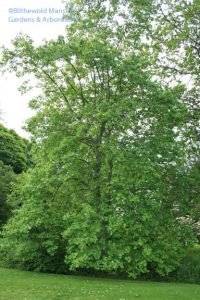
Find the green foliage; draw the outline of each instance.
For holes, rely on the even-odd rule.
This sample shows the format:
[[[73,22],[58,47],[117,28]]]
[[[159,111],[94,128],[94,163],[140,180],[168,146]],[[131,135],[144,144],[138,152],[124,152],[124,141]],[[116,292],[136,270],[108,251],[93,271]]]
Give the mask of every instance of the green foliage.
[[[11,208],[7,200],[11,191],[11,188],[16,179],[16,174],[21,173],[27,169],[31,162],[30,157],[30,145],[31,145],[28,141],[16,134],[15,130],[10,130],[6,128],[0,123],[0,229],[4,223],[5,224],[11,212]],[[17,201],[20,203],[20,200]]]
[[[8,204],[6,202],[8,196],[11,190],[11,183],[13,183],[15,179],[15,175],[13,172],[11,167],[4,165],[0,160],[0,230],[3,224],[5,224],[10,214],[10,208]]]
[[[4,165],[7,165],[12,167],[14,172],[18,174],[27,169],[28,161],[28,149],[29,145],[28,141],[16,134],[15,130],[10,130],[6,128],[1,124],[0,125],[0,161],[2,161]]]
[[[24,268],[32,270],[42,271],[63,272],[64,265],[63,264],[64,257],[62,244],[63,240],[61,234],[63,227],[63,222],[62,218],[65,207],[65,203],[63,199],[58,203],[54,201],[54,197],[56,197],[53,192],[53,187],[46,186],[46,175],[49,176],[45,170],[38,173],[37,170],[32,170],[32,176],[30,176],[31,171],[29,171],[18,178],[18,183],[9,200],[9,204],[15,209],[13,212],[15,218],[11,218],[2,233],[3,236],[6,229],[7,234],[6,239],[1,241],[0,250],[1,260],[3,264]],[[20,207],[18,204],[20,198]]]
[[[186,123],[181,130],[180,133],[185,141],[185,150],[188,161],[191,167],[192,166],[199,162],[200,147],[199,130],[199,112],[200,105],[199,101],[200,89],[200,51],[199,34],[200,12],[200,4],[199,0],[191,0],[187,1],[183,0],[163,0],[165,1],[156,0],[154,1],[157,5],[157,12],[155,15],[155,23],[154,30],[151,31],[151,39],[150,52],[155,63],[153,64],[154,74],[157,73],[157,78],[162,84],[168,82],[175,85],[181,82],[185,84],[185,92],[182,97],[182,101],[188,106],[189,115]]]
[[[184,126],[188,116],[187,107],[180,100],[184,92],[183,85],[173,88],[164,88],[153,82],[149,70],[150,62],[141,40],[141,34],[148,26],[144,28],[140,26],[138,10],[138,0],[130,5],[136,8],[137,15],[130,14],[125,20],[127,26],[122,26],[116,21],[121,3],[117,1],[108,9],[97,1],[69,1],[71,19],[78,18],[67,27],[67,38],[61,36],[38,47],[34,47],[32,39],[20,34],[14,41],[12,50],[4,49],[2,65],[10,71],[15,71],[19,78],[32,72],[39,81],[43,92],[41,96],[31,101],[30,106],[38,112],[28,123],[28,129],[33,135],[36,142],[35,155],[35,168],[22,176],[9,200],[15,208],[14,214],[3,230],[1,243],[1,259],[5,264],[34,270],[66,272],[70,270],[83,270],[104,271],[111,274],[123,273],[133,278],[151,271],[163,276],[177,268],[184,253],[184,249],[191,246],[194,241],[192,226],[181,221],[181,217],[190,211],[188,192],[184,193],[184,184],[189,174],[187,170],[183,141],[176,139],[175,127],[178,130]],[[135,32],[130,24],[130,20],[134,20]],[[18,204],[20,199],[21,208]]]
[[[161,51],[166,51],[168,55],[167,60],[173,64],[171,69],[171,73],[174,71],[183,75],[185,74],[189,74],[193,75],[195,80],[199,81],[200,53],[199,37],[200,5],[199,0],[194,0],[188,1],[180,0],[176,1],[172,0],[163,0],[165,1],[156,0],[155,3],[158,2],[158,10],[159,14],[156,18],[157,24],[157,29],[153,38],[154,43],[160,42],[163,46]]]
[[[193,283],[199,284],[200,282],[200,249],[199,245],[195,248],[193,249],[187,252],[187,253],[182,260],[180,265],[174,274],[169,278],[171,279],[182,282]]]

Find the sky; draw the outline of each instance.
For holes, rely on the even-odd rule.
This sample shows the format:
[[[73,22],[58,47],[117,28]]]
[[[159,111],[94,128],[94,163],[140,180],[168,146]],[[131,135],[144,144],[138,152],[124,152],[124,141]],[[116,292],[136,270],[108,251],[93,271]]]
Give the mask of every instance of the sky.
[[[56,38],[57,36],[65,33],[65,29],[66,23],[61,22],[62,15],[62,11],[65,7],[64,3],[59,0],[36,0],[32,1],[22,0],[0,0],[0,47],[3,45],[7,47],[11,47],[11,40],[15,38],[18,33],[21,32],[28,34],[34,41],[37,46],[42,43],[43,39],[49,39]],[[3,122],[6,127],[15,129],[20,136],[28,137],[28,135],[22,128],[25,122],[34,113],[28,107],[28,101],[39,92],[38,91],[34,91],[26,95],[21,95],[18,89],[23,80],[18,78],[13,74],[3,74],[5,75],[0,74],[0,88],[1,92],[0,97],[0,122]]]

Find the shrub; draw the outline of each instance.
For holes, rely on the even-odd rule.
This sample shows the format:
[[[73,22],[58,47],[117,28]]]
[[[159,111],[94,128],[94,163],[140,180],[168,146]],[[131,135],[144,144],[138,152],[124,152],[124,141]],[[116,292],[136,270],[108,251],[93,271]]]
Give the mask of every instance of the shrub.
[[[196,245],[194,248],[189,251],[183,259],[179,267],[173,275],[173,279],[174,279],[177,281],[185,282],[190,283],[195,283],[200,284],[200,245]]]

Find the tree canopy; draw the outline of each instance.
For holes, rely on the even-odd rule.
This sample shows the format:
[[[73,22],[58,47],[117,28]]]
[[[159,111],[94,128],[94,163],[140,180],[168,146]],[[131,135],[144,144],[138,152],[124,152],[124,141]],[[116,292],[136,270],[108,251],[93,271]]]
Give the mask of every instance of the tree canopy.
[[[8,129],[0,123],[0,161],[2,161],[4,165],[12,166],[14,173],[18,174],[27,169],[27,166],[29,162],[28,153],[29,149],[29,145],[28,141],[21,137],[13,130]]]
[[[8,129],[0,123],[0,227],[5,224],[10,214],[11,209],[9,204],[7,203],[7,199],[11,191],[11,185],[15,182],[17,174],[21,173],[27,169],[30,164],[30,156],[29,152],[30,148],[30,144],[28,141],[21,137],[13,130]]]

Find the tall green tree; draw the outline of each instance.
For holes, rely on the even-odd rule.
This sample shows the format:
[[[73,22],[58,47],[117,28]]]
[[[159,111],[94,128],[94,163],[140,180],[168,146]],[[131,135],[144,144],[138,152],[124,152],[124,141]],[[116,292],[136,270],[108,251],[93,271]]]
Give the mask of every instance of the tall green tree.
[[[67,18],[72,21],[67,28],[67,38],[61,36],[38,47],[34,47],[33,41],[27,36],[19,35],[13,43],[14,49],[4,49],[2,64],[10,71],[16,71],[19,77],[32,72],[38,80],[44,94],[30,101],[30,106],[38,112],[29,122],[28,129],[33,135],[37,144],[35,157],[36,167],[24,176],[12,198],[14,204],[20,197],[22,204],[21,208],[16,207],[15,214],[4,229],[1,250],[5,261],[13,265],[21,265],[26,268],[40,270],[63,271],[80,269],[119,273],[124,273],[134,277],[152,270],[162,275],[168,273],[177,266],[185,248],[189,246],[193,239],[190,227],[180,222],[180,218],[188,208],[188,199],[181,188],[180,178],[185,173],[182,141],[175,140],[174,128],[179,128],[184,124],[187,113],[186,106],[179,101],[183,92],[182,86],[165,89],[151,80],[152,75],[149,71],[150,62],[146,55],[146,49],[142,42],[142,35],[148,28],[148,16],[151,1],[146,1],[144,7],[147,15],[140,14],[141,3],[137,1],[128,2],[131,8],[135,8],[135,14],[126,15],[122,8],[123,1],[110,1],[108,6],[105,1],[69,1]],[[134,20],[135,30],[134,32],[130,20]],[[174,181],[178,183],[179,189],[175,190]]]

